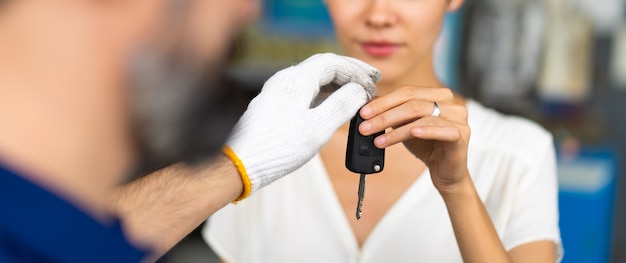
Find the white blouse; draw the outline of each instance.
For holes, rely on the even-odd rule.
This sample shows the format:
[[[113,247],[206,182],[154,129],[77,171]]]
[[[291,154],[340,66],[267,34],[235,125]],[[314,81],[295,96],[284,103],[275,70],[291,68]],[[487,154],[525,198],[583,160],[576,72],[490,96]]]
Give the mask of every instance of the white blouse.
[[[376,225],[360,248],[358,244],[329,179],[321,158],[317,156],[300,169],[259,191],[254,195],[236,205],[229,205],[212,216],[203,232],[204,237],[218,255],[228,262],[359,262],[368,263],[391,262],[462,262],[460,253],[444,202],[433,185],[427,170],[416,180]],[[474,101],[469,101],[467,105],[472,132],[468,151],[468,166],[477,190],[493,222],[497,232],[507,250],[526,243],[542,240],[553,241],[557,247],[557,258],[561,259],[562,251],[558,220],[556,163],[552,139],[550,134],[538,126],[521,118],[506,116],[486,108]]]

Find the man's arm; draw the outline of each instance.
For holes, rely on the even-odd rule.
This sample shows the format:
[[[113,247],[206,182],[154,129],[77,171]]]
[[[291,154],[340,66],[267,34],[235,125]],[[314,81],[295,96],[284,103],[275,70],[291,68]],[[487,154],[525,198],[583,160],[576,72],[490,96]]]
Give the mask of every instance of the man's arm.
[[[240,196],[243,190],[242,180],[234,165],[226,156],[220,155],[208,164],[192,167],[179,164],[171,166],[117,188],[112,195],[114,208],[122,220],[128,238],[138,246],[148,246],[152,253],[150,258],[155,259],[163,255],[216,211],[225,206]]]
[[[113,196],[114,208],[122,219],[129,239],[137,244],[150,247],[155,257],[161,256],[216,211],[239,197],[244,198],[265,186],[297,169],[313,157],[328,140],[334,131],[350,119],[376,92],[375,83],[381,78],[378,70],[358,60],[332,54],[317,54],[297,65],[279,71],[266,82],[260,94],[251,102],[230,136],[225,153],[229,156],[221,155],[205,166],[193,168],[182,165],[174,165],[123,186],[116,190]],[[332,95],[315,108],[310,108],[311,101],[315,99],[322,86],[337,87]]]

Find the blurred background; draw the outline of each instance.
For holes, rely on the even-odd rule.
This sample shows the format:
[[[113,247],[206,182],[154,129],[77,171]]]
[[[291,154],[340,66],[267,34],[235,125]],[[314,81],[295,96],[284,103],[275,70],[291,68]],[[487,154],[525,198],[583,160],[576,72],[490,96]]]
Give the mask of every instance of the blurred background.
[[[626,4],[624,0],[468,0],[460,11],[448,15],[438,43],[435,61],[439,75],[449,87],[502,112],[527,117],[541,124],[555,135],[559,158],[559,179],[560,223],[565,253],[564,262],[626,262],[626,169],[620,165],[626,163]],[[296,63],[316,53],[327,52],[342,53],[334,39],[333,30],[322,0],[265,0],[262,20],[245,34],[241,55],[232,68],[232,75],[247,85],[251,93],[255,93],[269,76],[280,69]],[[160,262],[216,262],[216,258],[196,231],[163,258]]]

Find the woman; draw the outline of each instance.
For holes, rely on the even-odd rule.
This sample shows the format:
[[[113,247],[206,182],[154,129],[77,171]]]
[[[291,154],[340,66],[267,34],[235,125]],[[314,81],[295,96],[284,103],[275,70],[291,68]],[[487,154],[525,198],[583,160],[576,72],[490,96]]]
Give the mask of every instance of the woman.
[[[333,20],[339,42],[347,55],[360,59],[380,69],[384,78],[378,83],[378,97],[361,109],[360,114],[367,121],[358,126],[361,134],[370,135],[387,128],[387,133],[374,139],[376,146],[387,149],[385,169],[382,173],[369,176],[361,220],[354,217],[359,176],[349,172],[344,165],[348,125],[338,130],[316,158],[287,178],[270,186],[236,206],[227,207],[212,217],[209,227],[204,231],[205,237],[220,257],[229,262],[531,262],[556,262],[562,254],[558,224],[557,193],[555,161],[551,135],[528,121],[499,114],[451,92],[436,77],[433,65],[433,49],[446,13],[458,9],[464,0],[327,0],[326,4]]]

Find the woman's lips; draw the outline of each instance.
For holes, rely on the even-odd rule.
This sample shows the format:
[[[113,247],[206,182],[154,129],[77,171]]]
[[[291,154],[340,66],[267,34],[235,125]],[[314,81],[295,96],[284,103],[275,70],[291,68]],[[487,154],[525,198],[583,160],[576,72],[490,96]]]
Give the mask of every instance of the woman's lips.
[[[362,47],[364,51],[368,54],[372,56],[379,57],[384,57],[389,56],[396,52],[400,47],[401,45],[397,44],[382,42],[366,42],[361,44]]]

